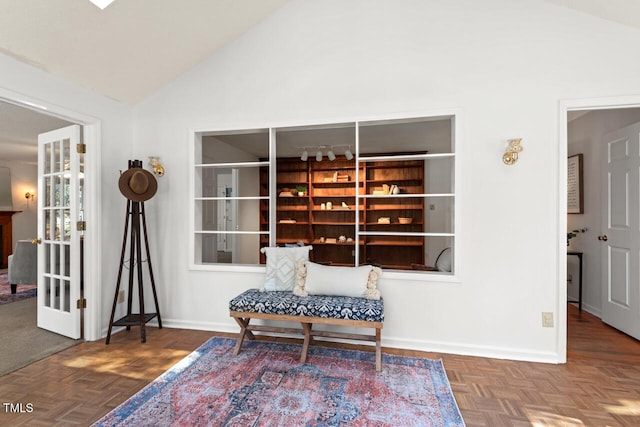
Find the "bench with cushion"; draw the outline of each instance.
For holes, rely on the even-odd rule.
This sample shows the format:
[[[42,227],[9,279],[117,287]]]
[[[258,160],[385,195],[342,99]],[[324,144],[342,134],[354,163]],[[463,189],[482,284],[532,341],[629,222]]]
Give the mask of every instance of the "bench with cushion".
[[[313,337],[325,337],[376,342],[376,370],[381,371],[381,331],[384,319],[384,307],[382,299],[369,299],[361,297],[334,295],[317,295],[299,296],[290,291],[272,291],[266,292],[255,289],[250,289],[232,299],[229,304],[230,314],[241,327],[234,352],[236,355],[240,352],[244,338],[255,339],[253,331],[292,334],[303,334],[304,338],[300,361],[306,362],[309,345],[313,343]],[[374,328],[374,334],[361,334],[336,331],[323,331],[313,330],[313,324],[320,324],[367,328]],[[303,329],[272,326],[273,325],[250,325],[251,319],[261,319],[265,320],[299,322]]]
[[[309,262],[309,253],[311,246],[294,247],[268,247],[260,249],[266,255],[266,271],[264,285],[261,290],[249,289],[231,300],[229,304],[230,314],[240,326],[235,352],[236,356],[240,352],[244,338],[255,339],[253,331],[304,335],[301,362],[306,362],[308,349],[314,337],[325,337],[376,342],[376,370],[381,370],[381,333],[384,317],[383,303],[376,285],[378,279],[382,273],[382,269],[368,265],[355,267],[327,266]],[[313,330],[313,324],[318,324],[365,328],[373,328],[375,333],[369,334]],[[284,321],[300,323],[303,329],[282,327],[266,324],[250,325],[251,318],[272,321]]]

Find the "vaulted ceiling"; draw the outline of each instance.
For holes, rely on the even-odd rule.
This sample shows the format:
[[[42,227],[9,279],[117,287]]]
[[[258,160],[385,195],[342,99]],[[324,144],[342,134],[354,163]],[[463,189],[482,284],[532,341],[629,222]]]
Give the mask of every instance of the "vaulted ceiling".
[[[13,57],[124,103],[134,105],[203,60],[285,4],[289,0],[116,0],[102,11],[88,0],[0,0],[0,51]],[[640,26],[640,0],[545,0],[549,2],[627,25]]]

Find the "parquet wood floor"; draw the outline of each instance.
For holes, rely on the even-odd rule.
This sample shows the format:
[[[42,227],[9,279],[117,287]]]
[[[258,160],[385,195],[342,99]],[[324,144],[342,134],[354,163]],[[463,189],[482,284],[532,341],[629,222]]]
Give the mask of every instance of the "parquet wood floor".
[[[598,319],[569,305],[568,363],[563,365],[544,364],[391,349],[382,349],[388,353],[436,358],[442,358],[455,396],[466,423],[472,426],[640,426],[640,343],[604,324]],[[111,344],[106,346],[103,341],[83,343],[0,378],[0,426],[85,426],[98,419],[139,390],[214,334],[206,331],[149,328],[147,332],[147,343],[140,345],[138,329],[113,335]],[[4,403],[23,404],[23,410],[28,411],[27,403],[33,405],[33,412],[7,413]]]

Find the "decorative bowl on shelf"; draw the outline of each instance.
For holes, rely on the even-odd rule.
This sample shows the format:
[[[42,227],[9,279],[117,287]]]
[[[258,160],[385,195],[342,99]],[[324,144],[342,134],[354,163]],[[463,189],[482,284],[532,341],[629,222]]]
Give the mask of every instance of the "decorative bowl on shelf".
[[[390,224],[390,218],[388,217],[381,217],[379,218],[378,219],[378,223],[381,224]]]
[[[399,217],[398,220],[399,223],[402,224],[411,224],[413,220],[413,218],[405,217]]]

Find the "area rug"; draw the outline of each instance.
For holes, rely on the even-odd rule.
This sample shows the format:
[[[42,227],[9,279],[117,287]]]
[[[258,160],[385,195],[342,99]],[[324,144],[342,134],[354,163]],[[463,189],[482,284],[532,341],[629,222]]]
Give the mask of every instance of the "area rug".
[[[312,346],[306,364],[299,363],[301,345],[258,341],[246,341],[239,355],[233,356],[235,340],[224,338],[212,338],[172,368],[97,422],[93,426],[377,426],[465,426],[450,387],[442,362],[434,360],[383,355],[382,373],[375,372],[374,353]]]
[[[22,300],[24,299],[33,297],[37,295],[37,285],[28,285],[20,284],[17,286],[17,290],[16,294],[11,294],[10,284],[8,282],[8,277],[7,273],[0,273],[0,304],[4,304]]]

